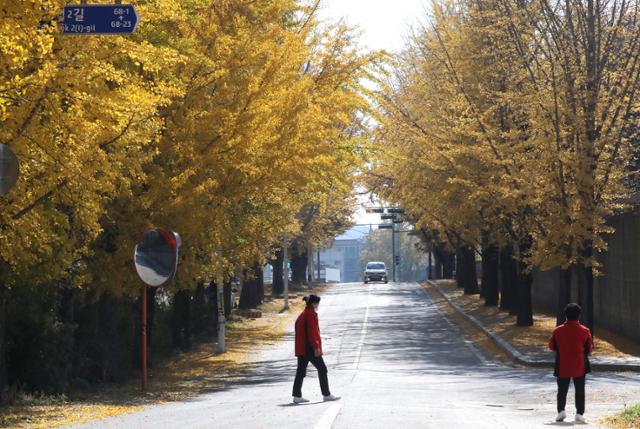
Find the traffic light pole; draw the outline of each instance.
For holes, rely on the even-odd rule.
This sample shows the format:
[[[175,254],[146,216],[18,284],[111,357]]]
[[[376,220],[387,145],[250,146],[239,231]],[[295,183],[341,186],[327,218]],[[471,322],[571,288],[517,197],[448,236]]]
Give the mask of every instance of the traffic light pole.
[[[396,260],[395,238],[396,230],[395,228],[396,220],[395,214],[403,214],[405,210],[395,207],[387,208],[379,207],[377,208],[366,209],[368,213],[381,213],[381,220],[392,219],[392,223],[368,224],[357,224],[353,226],[370,226],[377,225],[379,229],[385,228],[386,229],[391,229],[392,249],[392,281],[396,283],[397,277],[397,266],[400,259]],[[386,209],[388,215],[383,215]],[[410,232],[408,231],[400,230],[399,232]],[[402,224],[402,221],[398,222]]]
[[[396,262],[395,257],[396,253],[395,246],[395,225],[396,224],[392,223],[392,235],[391,233],[392,241],[392,264],[393,272],[392,270],[393,276],[393,282],[396,282]]]

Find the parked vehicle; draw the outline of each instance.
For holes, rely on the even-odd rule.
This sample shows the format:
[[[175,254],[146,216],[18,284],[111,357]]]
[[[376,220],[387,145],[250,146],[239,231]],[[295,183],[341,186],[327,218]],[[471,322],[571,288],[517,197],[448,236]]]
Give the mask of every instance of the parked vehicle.
[[[388,283],[388,276],[386,266],[384,262],[372,261],[373,262],[368,262],[364,271],[364,283],[375,282],[373,281]]]

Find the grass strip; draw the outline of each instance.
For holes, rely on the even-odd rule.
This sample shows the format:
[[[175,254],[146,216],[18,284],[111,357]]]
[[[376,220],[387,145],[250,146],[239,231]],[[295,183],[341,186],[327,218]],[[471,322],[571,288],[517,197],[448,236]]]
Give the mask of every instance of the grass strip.
[[[604,419],[603,423],[612,428],[619,429],[640,429],[640,404],[629,407],[625,407],[624,411],[611,417]]]

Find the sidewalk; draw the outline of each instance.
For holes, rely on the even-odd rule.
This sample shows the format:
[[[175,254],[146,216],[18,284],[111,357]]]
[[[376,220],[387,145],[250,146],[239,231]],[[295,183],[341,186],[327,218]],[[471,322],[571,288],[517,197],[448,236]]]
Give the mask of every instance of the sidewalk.
[[[535,327],[516,327],[512,317],[494,307],[485,307],[478,296],[464,296],[461,290],[455,287],[455,281],[428,281],[426,286],[438,292],[457,313],[481,331],[505,354],[516,364],[532,367],[554,367],[554,354],[547,349],[547,341],[551,331],[555,325],[555,317],[535,314]],[[614,335],[609,333],[600,338],[596,335],[594,355],[590,358],[593,369],[598,371],[633,372],[640,372],[640,345],[631,343],[618,338]],[[603,337],[616,337],[616,341],[609,342]],[[618,345],[623,342],[623,346]]]

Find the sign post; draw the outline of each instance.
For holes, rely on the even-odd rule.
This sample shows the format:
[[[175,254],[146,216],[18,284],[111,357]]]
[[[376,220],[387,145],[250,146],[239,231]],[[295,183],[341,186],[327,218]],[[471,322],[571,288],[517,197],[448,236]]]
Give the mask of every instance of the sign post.
[[[134,6],[127,4],[113,4],[109,5],[103,4],[80,4],[76,5],[68,5],[64,7],[63,12],[62,33],[66,35],[121,34],[132,34],[135,30],[139,21],[138,15]]]
[[[173,280],[177,268],[179,248],[182,240],[178,234],[161,228],[150,228],[137,243],[134,250],[134,261],[135,269],[142,281],[141,296],[141,388],[146,390],[147,382],[147,325],[148,287],[163,287]]]

